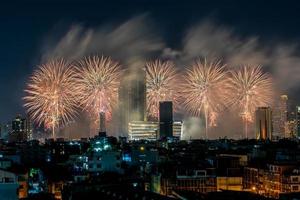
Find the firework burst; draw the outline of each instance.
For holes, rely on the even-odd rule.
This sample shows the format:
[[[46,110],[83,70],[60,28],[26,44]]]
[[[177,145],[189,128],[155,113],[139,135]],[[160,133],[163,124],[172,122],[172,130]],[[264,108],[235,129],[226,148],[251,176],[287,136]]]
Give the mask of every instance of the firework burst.
[[[215,62],[207,62],[206,58],[203,62],[199,60],[195,62],[187,72],[184,77],[185,82],[182,86],[183,103],[185,107],[188,112],[195,116],[199,116],[204,113],[206,125],[205,133],[207,139],[208,130],[208,126],[215,126],[217,117],[219,112],[223,109],[226,104],[228,95],[227,85],[228,85],[227,73],[224,70],[225,66],[219,61]]]
[[[118,88],[119,88],[121,72],[119,64],[108,57],[103,57],[94,56],[92,57],[87,57],[83,59],[77,63],[77,88],[79,92],[79,101],[81,105],[86,110],[90,113],[93,119],[95,119],[95,123],[97,123],[99,113],[102,112],[106,114],[109,119],[113,108],[116,105],[118,97]]]
[[[272,80],[269,75],[263,73],[260,66],[244,66],[236,71],[231,71],[230,82],[231,87],[233,96],[231,104],[236,107],[236,106],[241,110],[240,114],[245,125],[245,136],[248,137],[247,128],[247,124],[253,121],[253,116],[255,111],[257,107],[263,106],[267,106],[271,104],[273,94],[272,85]]]
[[[43,124],[48,128],[52,127],[52,133],[54,139],[55,137],[55,129],[59,127],[60,124],[64,124],[73,119],[73,118],[76,113],[77,102],[76,101],[76,86],[75,84],[76,76],[74,71],[67,62],[62,59],[57,59],[59,60],[54,60],[42,65],[36,70],[30,78],[27,88],[25,91],[26,94],[24,98],[25,103],[24,105],[28,113],[34,121],[40,125]]]
[[[176,85],[178,85],[177,72],[173,63],[169,61],[163,62],[159,60],[154,60],[156,61],[146,63],[146,82],[147,98],[148,102],[147,107],[148,115],[157,119],[159,112],[159,101],[172,101],[174,106],[176,107],[178,98],[178,91],[176,91]]]

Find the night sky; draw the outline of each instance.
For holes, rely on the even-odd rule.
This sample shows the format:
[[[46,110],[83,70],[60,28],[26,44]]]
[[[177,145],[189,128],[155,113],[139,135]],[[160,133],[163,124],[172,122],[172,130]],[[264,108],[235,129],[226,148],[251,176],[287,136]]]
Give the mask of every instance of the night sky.
[[[220,3],[211,3],[211,1],[153,1],[142,0],[122,1],[89,1],[85,0],[79,1],[73,0],[65,1],[61,0],[41,1],[28,1],[24,2],[10,1],[0,3],[0,92],[0,122],[7,122],[18,113],[24,113],[22,106],[22,96],[26,81],[36,66],[41,62],[45,45],[54,45],[69,30],[71,26],[79,24],[89,28],[120,24],[137,16],[144,15],[154,28],[156,33],[163,41],[166,47],[177,50],[182,49],[182,41],[189,29],[204,20],[209,20],[220,26],[228,28],[244,42],[243,38],[256,37],[261,46],[265,46],[272,50],[272,45],[284,44],[288,47],[293,45],[292,60],[298,60],[298,47],[300,36],[300,3],[283,1],[279,4],[248,1],[248,3],[225,0]],[[299,88],[294,85],[289,87],[287,93],[292,96],[294,102],[300,102]],[[298,73],[299,68],[292,71]],[[294,74],[296,78],[300,75]],[[282,65],[283,69],[287,66]]]

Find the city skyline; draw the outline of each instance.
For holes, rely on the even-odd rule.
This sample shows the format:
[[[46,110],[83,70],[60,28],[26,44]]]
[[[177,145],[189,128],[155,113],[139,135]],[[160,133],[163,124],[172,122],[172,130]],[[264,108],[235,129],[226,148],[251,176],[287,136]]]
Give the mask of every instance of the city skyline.
[[[229,0],[218,1],[204,0],[37,0],[2,0],[0,6],[0,200],[140,200],[289,200],[300,200],[300,27],[300,2],[292,1],[270,2],[258,0],[247,1]]]

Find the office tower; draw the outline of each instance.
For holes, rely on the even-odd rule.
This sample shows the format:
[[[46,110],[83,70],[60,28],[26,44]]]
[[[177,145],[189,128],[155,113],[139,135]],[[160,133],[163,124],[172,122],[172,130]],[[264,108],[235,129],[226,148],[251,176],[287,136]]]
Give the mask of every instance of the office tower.
[[[133,121],[129,123],[129,125],[128,130],[129,128],[128,139],[131,140],[156,140],[159,130],[159,124],[158,122],[142,121]]]
[[[160,127],[159,136],[160,138],[169,137],[173,136],[173,109],[172,102],[170,101],[163,101],[159,103],[159,121]]]
[[[160,125],[159,122],[153,121],[133,121],[129,123],[129,127],[128,128],[129,132],[128,136],[128,140],[156,140],[159,135],[159,129]],[[174,121],[173,124],[173,136],[178,138],[181,139],[182,134],[182,130],[183,124],[181,121]]]
[[[32,140],[33,138],[33,125],[31,121],[29,116],[27,116],[25,120],[25,135],[27,139],[28,140]]]
[[[32,127],[29,119],[23,118],[19,115],[11,122],[11,130],[9,134],[9,140],[10,142],[25,141],[29,139],[32,135]]]
[[[5,123],[7,124],[3,124],[1,128],[1,139],[7,139],[9,134],[11,131],[11,123]]]
[[[146,117],[145,108],[146,110],[146,83],[145,70],[142,68],[135,67],[137,68],[129,68],[125,73],[124,77],[121,81],[119,93],[119,104],[120,126],[120,132],[123,136],[128,134],[128,123],[132,121],[145,121]]]
[[[264,140],[268,139],[272,139],[272,112],[270,107],[258,107],[255,113],[255,129],[256,139],[260,139]]]
[[[173,136],[178,138],[180,139],[182,138],[183,126],[183,122],[181,121],[174,121],[173,124]]]
[[[100,112],[99,115],[99,127],[100,125],[99,130],[99,134],[106,134],[106,121],[105,112]]]
[[[288,118],[287,106],[287,102],[288,98],[287,95],[281,95],[274,107],[272,112],[273,126],[273,136],[279,138],[287,137],[288,133],[288,123],[287,116]]]
[[[296,121],[296,133],[297,137],[300,137],[300,106],[296,106],[296,114],[295,112],[296,117],[295,115]]]
[[[22,116],[18,115],[12,122],[12,133],[17,132],[23,132],[25,129],[25,125],[26,119],[20,117]]]

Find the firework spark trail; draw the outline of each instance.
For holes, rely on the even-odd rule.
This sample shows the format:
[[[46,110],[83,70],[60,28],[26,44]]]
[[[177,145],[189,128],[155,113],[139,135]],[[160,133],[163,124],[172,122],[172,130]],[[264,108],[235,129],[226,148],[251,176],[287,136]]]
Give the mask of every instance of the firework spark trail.
[[[27,110],[28,113],[33,120],[40,125],[43,124],[48,128],[52,127],[52,135],[55,139],[55,129],[59,127],[60,124],[64,124],[73,119],[73,118],[76,113],[77,102],[76,99],[76,84],[75,86],[76,75],[70,64],[62,59],[57,60],[53,60],[45,64],[39,66],[39,67],[33,74],[30,79],[25,92],[26,94],[24,98],[23,98],[25,102],[24,106]]]
[[[232,100],[231,105],[236,106],[241,110],[240,114],[244,123],[244,129],[246,139],[248,136],[248,123],[252,122],[254,113],[257,107],[263,106],[267,106],[271,104],[273,94],[272,85],[272,79],[268,75],[263,73],[260,66],[245,66],[235,71],[231,71],[230,82],[232,92],[233,96]]]
[[[79,96],[79,101],[81,106],[90,113],[95,122],[94,125],[97,124],[98,117],[100,112],[104,112],[107,116],[107,118],[110,118],[113,107],[116,105],[118,97],[118,90],[120,82],[121,71],[119,63],[112,60],[111,58],[102,56],[103,57],[94,56],[92,57],[87,57],[83,59],[76,64],[77,72],[77,90],[80,91]]]
[[[172,101],[175,108],[178,102],[178,92],[176,89],[176,85],[178,85],[177,72],[173,63],[174,62],[166,61],[165,62],[158,60],[154,60],[156,61],[146,63],[146,79],[147,101],[148,101],[147,106],[148,115],[154,118],[158,119],[159,109],[159,101]]]
[[[221,65],[221,61],[212,62],[208,62],[205,58],[204,61],[199,60],[195,62],[187,72],[184,77],[185,82],[182,86],[183,103],[187,111],[193,115],[198,116],[204,113],[205,119],[205,129],[206,139],[208,136],[208,125],[215,126],[217,117],[219,112],[225,107],[227,103],[228,93],[227,87],[228,83],[227,74],[224,70],[225,66]]]

